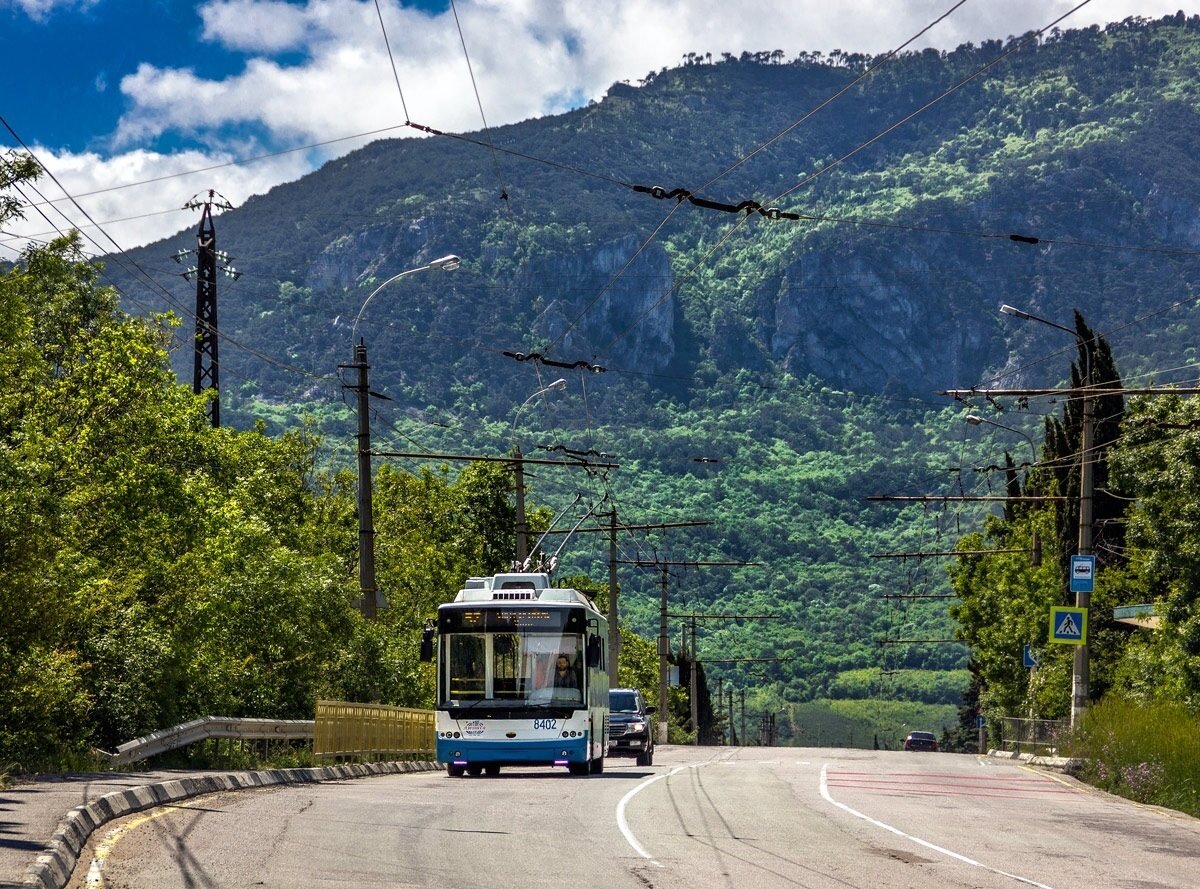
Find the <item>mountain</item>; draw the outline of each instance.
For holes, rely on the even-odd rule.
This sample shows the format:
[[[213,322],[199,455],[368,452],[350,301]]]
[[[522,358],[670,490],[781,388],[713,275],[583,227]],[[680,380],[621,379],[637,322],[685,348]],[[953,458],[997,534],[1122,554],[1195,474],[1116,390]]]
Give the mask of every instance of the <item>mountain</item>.
[[[501,453],[513,444],[614,453],[621,468],[605,477],[541,469],[531,495],[558,512],[579,491],[589,503],[608,493],[627,523],[708,519],[708,528],[623,538],[625,558],[754,562],[734,569],[678,569],[671,580],[671,602],[690,608],[781,616],[762,625],[714,624],[701,639],[701,657],[788,657],[747,670],[716,668],[762,700],[832,700],[893,699],[943,707],[929,718],[950,720],[966,679],[963,647],[883,641],[947,638],[954,630],[942,604],[881,598],[884,593],[946,592],[941,563],[871,560],[871,552],[945,549],[974,513],[866,504],[867,494],[1004,488],[972,467],[999,463],[998,451],[1026,446],[1018,438],[984,439],[961,424],[961,410],[932,392],[984,382],[1005,371],[1004,385],[1053,385],[1066,377],[1072,341],[1053,329],[999,316],[1002,302],[1063,323],[1076,308],[1110,340],[1126,381],[1192,379],[1200,321],[1191,310],[1199,257],[1200,17],[1173,16],[879,59],[856,54],[721,53],[613,86],[603,100],[574,111],[474,134],[376,142],[217,218],[219,242],[245,276],[219,285],[223,418],[235,424],[294,425],[307,415],[326,431],[333,460],[349,460],[351,417],[335,368],[349,359],[354,320],[368,294],[388,277],[450,252],[464,258],[460,271],[414,275],[373,299],[358,328],[369,350],[372,386],[392,400],[376,402],[376,448],[399,451]],[[108,270],[139,308],[189,311],[194,295],[168,256],[195,243],[187,233],[129,254],[145,275],[114,259]],[[630,568],[622,580],[629,616],[644,634],[654,636],[659,575]],[[605,548],[576,541],[563,563],[603,578]],[[875,707],[875,732],[896,733],[911,713]],[[528,397],[558,375],[569,379],[570,392],[529,403]],[[182,378],[190,375],[191,347],[177,351]],[[727,212],[749,200],[768,212]],[[1018,424],[1055,407],[1034,404]]]

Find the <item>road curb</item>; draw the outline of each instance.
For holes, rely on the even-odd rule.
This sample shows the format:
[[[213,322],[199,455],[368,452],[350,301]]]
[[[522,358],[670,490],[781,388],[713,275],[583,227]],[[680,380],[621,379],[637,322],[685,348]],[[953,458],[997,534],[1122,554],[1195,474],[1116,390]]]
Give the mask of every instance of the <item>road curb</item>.
[[[351,764],[309,768],[264,770],[196,776],[136,787],[107,794],[86,805],[74,808],[61,820],[49,843],[30,866],[22,886],[26,889],[63,889],[69,881],[81,852],[91,835],[104,824],[124,816],[158,806],[210,793],[285,784],[317,783],[322,781],[369,777],[378,775],[437,770],[440,766],[432,761]]]
[[[1083,763],[1083,759],[1054,756],[1044,756],[1032,754],[998,750],[988,750],[988,756],[993,758],[1014,759],[1020,760],[1028,764],[1053,769],[1071,774],[1075,773]]]

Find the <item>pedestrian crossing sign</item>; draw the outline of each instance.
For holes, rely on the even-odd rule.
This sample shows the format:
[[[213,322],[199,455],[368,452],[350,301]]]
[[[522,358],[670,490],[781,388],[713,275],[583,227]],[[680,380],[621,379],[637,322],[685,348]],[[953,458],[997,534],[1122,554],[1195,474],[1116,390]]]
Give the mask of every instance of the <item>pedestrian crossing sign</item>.
[[[1087,609],[1075,607],[1052,607],[1050,617],[1050,641],[1057,643],[1081,645],[1087,644]]]

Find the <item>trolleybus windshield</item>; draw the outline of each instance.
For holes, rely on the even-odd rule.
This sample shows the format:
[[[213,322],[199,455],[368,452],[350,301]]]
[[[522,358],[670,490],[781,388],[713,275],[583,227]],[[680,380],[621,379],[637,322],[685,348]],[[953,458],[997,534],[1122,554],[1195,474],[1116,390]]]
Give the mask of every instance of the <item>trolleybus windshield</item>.
[[[457,708],[485,704],[509,707],[583,705],[585,663],[582,631],[583,615],[569,610],[483,608],[441,615],[442,669],[439,678],[439,700],[442,706]]]

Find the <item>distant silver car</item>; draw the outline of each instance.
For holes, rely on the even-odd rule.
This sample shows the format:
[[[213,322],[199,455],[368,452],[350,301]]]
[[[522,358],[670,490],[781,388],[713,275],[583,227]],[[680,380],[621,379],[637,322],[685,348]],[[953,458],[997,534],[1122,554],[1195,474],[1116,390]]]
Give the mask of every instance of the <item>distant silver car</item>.
[[[903,749],[907,751],[925,751],[938,752],[938,743],[934,734],[930,732],[918,731],[913,731],[908,734],[904,740],[903,745]]]

